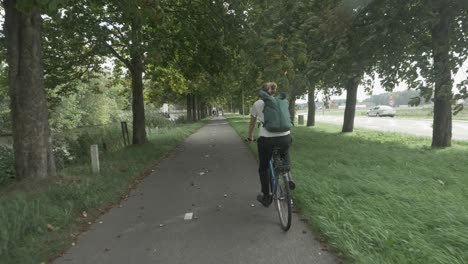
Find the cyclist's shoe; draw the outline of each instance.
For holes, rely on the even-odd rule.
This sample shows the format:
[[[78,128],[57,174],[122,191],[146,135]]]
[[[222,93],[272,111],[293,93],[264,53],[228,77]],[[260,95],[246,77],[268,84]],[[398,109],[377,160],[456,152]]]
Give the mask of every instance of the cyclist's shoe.
[[[294,190],[296,187],[296,185],[293,179],[291,174],[289,174],[289,182],[288,180],[290,190]]]
[[[296,188],[296,184],[295,183],[291,178],[289,181],[289,188],[290,190],[294,190]]]
[[[272,202],[272,196],[270,195],[266,195],[262,193],[257,195],[257,200],[265,207],[269,207]]]

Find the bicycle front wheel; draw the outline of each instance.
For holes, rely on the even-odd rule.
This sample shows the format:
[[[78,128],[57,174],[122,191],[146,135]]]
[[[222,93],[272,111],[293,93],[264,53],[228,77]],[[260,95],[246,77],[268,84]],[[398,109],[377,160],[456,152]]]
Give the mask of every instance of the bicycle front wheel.
[[[276,197],[275,202],[279,217],[282,228],[284,231],[288,231],[290,229],[292,217],[292,200],[290,192],[289,184],[287,179],[289,178],[288,176],[289,172],[279,175],[278,179],[276,193]]]

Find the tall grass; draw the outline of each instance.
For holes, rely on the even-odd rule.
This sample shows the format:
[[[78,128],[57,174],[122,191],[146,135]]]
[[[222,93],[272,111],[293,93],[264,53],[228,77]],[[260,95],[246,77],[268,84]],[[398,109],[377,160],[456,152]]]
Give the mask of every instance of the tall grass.
[[[295,201],[312,224],[328,239],[329,243],[346,256],[351,263],[435,263],[456,264],[468,263],[468,149],[468,142],[456,142],[452,148],[437,150],[430,149],[430,139],[397,134],[376,132],[359,129],[353,134],[341,134],[338,126],[319,124],[317,128],[295,127],[292,132],[294,141],[291,151],[293,171],[298,187],[294,192]],[[247,123],[232,115],[229,119],[232,125],[242,136],[246,135]]]
[[[0,195],[0,263],[40,263],[46,261],[70,245],[73,238],[69,235],[81,230],[80,225],[85,224],[100,213],[99,209],[106,208],[119,201],[136,179],[153,163],[171,150],[182,140],[203,124],[197,123],[169,128],[159,129],[158,132],[150,134],[150,143],[143,146],[133,146],[108,153],[101,158],[101,175],[97,177],[90,174],[90,166],[87,162],[70,166],[61,171],[59,176],[44,182],[26,182],[0,190],[4,194]],[[88,211],[88,218],[80,218],[80,212]]]

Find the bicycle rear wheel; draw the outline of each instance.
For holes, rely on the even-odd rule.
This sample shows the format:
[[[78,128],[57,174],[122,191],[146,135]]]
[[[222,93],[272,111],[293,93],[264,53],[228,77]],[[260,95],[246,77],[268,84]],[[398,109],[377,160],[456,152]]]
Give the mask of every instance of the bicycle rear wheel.
[[[292,217],[292,200],[290,192],[289,184],[287,179],[289,178],[288,176],[289,172],[279,174],[275,196],[275,203],[278,213],[280,220],[281,225],[283,230],[287,231],[290,229]]]

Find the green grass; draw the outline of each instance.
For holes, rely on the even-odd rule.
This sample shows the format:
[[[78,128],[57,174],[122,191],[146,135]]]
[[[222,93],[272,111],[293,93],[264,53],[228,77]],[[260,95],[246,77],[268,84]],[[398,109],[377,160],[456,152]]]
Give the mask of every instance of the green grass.
[[[56,178],[40,182],[22,182],[5,186],[0,189],[0,263],[36,263],[46,262],[71,245],[73,237],[69,235],[86,229],[88,221],[92,221],[108,208],[119,202],[133,184],[138,181],[155,162],[169,152],[181,141],[200,127],[204,123],[197,123],[188,125],[182,125],[172,128],[160,129],[157,134],[153,132],[150,136],[150,143],[143,146],[133,146],[106,154],[101,159],[101,168],[102,172],[100,176],[91,176],[89,164],[79,164],[62,170]],[[84,218],[79,215],[84,211],[88,212],[88,217]],[[48,224],[53,225],[53,232],[47,229]]]
[[[468,263],[468,147],[468,142],[455,142],[453,148],[434,150],[430,148],[431,139],[391,133],[384,133],[358,129],[353,134],[341,134],[338,126],[319,124],[317,128],[295,127],[292,132],[294,141],[291,151],[293,171],[298,187],[294,192],[295,202],[312,225],[351,263],[399,263],[444,263],[449,264]],[[236,116],[230,116],[229,120],[233,126],[244,138],[247,132],[247,123]]]

